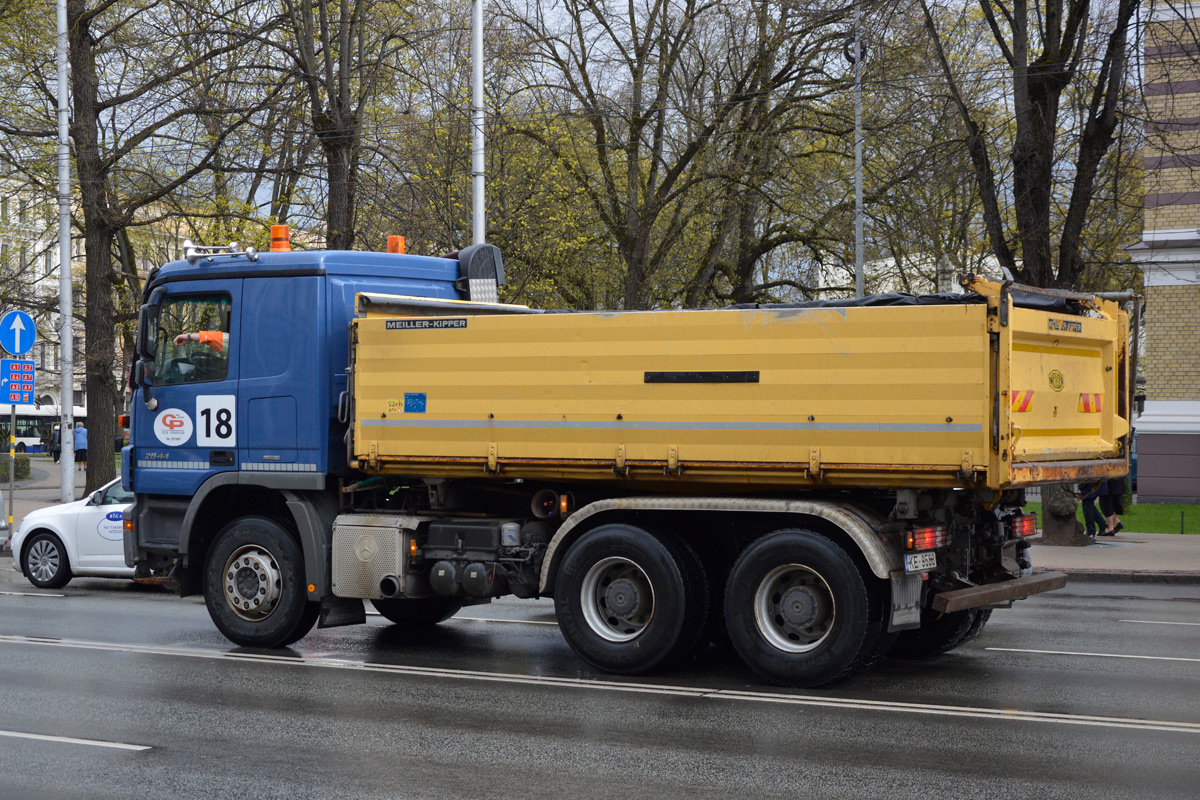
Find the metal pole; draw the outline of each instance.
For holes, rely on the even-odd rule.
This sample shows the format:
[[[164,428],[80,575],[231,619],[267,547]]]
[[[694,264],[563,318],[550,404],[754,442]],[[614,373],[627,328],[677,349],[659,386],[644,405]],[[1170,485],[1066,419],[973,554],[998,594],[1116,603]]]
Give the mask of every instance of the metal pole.
[[[863,50],[861,43],[861,2],[856,2],[854,16],[854,48],[855,106],[855,288],[855,298],[862,298],[864,294],[863,237],[863,206],[862,185],[863,159],[861,66]]]
[[[16,415],[15,404],[10,404],[9,441],[10,445],[8,466],[9,476],[8,512],[7,520],[8,528],[7,534],[10,542],[15,531],[13,511],[15,503],[15,425]]]
[[[59,242],[60,257],[59,262],[60,413],[60,443],[62,456],[60,460],[61,502],[74,501],[73,394],[73,297],[71,268],[69,114],[67,52],[68,45],[66,0],[57,0],[58,162]]]
[[[483,0],[473,0],[472,29],[472,58],[473,76],[472,109],[473,142],[472,151],[472,212],[473,244],[483,243],[486,238],[486,225],[484,195],[484,127],[483,56]]]

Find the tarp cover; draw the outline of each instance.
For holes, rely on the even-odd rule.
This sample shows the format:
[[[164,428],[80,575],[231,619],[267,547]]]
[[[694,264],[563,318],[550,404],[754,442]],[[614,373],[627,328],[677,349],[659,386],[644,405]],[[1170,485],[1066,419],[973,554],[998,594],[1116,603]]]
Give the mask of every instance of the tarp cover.
[[[792,303],[767,304],[763,303],[737,304],[731,307],[739,309],[837,308],[856,307],[942,305],[973,304],[986,304],[986,298],[976,293],[949,293],[920,295],[903,292],[895,292],[868,296],[860,299],[816,300]],[[1082,305],[1077,301],[1040,295],[1015,290],[1010,293],[1015,306],[1029,309],[1077,315],[1083,313]]]

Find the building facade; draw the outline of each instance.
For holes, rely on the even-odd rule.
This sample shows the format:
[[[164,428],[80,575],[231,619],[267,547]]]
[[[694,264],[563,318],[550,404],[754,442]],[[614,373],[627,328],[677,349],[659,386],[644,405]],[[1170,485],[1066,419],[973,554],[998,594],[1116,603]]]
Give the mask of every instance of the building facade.
[[[1148,117],[1146,126],[1144,228],[1141,242],[1130,250],[1144,272],[1146,297],[1145,402],[1143,412],[1137,421],[1138,491],[1140,502],[1200,502],[1200,35],[1200,4],[1155,2],[1147,6],[1144,83]]]

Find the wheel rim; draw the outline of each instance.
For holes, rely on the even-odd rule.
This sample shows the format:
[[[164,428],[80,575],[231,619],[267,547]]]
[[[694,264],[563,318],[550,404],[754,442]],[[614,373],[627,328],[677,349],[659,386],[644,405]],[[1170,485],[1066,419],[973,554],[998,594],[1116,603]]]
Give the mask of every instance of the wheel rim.
[[[836,605],[829,585],[819,573],[803,565],[789,564],[775,568],[760,582],[754,597],[755,618],[759,631],[772,646],[787,653],[804,653],[817,648],[830,636],[836,617]]]
[[[617,643],[627,642],[641,635],[651,623],[654,611],[653,587],[646,573],[635,562],[619,557],[611,557],[599,561],[589,569],[582,582],[581,601],[584,619],[592,631],[607,641]]]
[[[224,596],[228,604],[239,617],[255,622],[265,619],[277,608],[282,592],[282,576],[274,556],[267,550],[257,545],[246,545],[236,550],[227,561],[223,575]]]
[[[39,581],[46,582],[52,579],[58,572],[61,562],[61,555],[56,545],[49,540],[41,539],[33,544],[29,552],[28,561],[30,574]]]

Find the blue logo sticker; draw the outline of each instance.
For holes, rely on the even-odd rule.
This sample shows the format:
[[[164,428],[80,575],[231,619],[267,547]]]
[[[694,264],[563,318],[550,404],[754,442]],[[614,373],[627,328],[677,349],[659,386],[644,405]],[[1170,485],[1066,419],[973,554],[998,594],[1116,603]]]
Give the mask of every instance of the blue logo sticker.
[[[114,511],[106,514],[106,519],[112,521],[123,521],[123,511]]]
[[[405,393],[404,398],[404,413],[426,413],[426,393]]]

